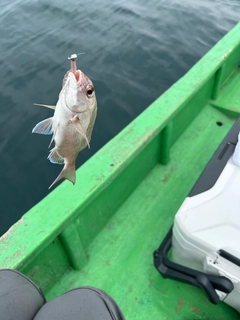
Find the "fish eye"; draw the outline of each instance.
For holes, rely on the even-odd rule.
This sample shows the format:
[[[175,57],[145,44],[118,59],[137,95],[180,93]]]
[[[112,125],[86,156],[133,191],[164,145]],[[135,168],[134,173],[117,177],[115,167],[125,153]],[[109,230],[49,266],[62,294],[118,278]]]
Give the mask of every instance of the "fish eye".
[[[90,97],[92,96],[90,95],[92,95],[94,91],[94,87],[92,85],[88,85],[90,86],[87,86],[86,91],[87,96]]]

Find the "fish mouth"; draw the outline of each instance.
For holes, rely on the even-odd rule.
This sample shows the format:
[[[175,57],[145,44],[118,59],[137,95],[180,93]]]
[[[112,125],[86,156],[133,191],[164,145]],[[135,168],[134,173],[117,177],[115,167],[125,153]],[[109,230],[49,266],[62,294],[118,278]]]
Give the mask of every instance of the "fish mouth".
[[[73,73],[77,82],[81,81],[80,80],[81,72],[82,71],[78,70]]]
[[[79,70],[77,70],[74,72],[72,72],[78,85],[81,87],[86,87],[88,84],[89,83],[89,79],[82,71],[78,69]]]
[[[86,108],[86,102],[87,104],[86,98],[84,94],[85,77],[84,73],[80,70],[77,70],[74,72],[70,70],[69,76],[69,80],[68,85],[66,89],[70,87],[73,89],[72,96],[73,94],[73,100],[71,97],[69,101],[68,90],[64,91],[66,93],[64,97],[66,107],[72,112],[75,113],[82,113],[88,111],[88,108]]]

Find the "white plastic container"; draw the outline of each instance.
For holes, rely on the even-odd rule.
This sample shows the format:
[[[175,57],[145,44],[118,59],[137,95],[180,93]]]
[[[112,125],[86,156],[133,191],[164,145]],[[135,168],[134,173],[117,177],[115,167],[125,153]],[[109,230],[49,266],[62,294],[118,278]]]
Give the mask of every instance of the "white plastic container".
[[[192,197],[187,197],[180,208],[175,217],[173,230],[172,245],[173,260],[178,263],[203,272],[210,274],[225,276],[231,280],[234,286],[234,290],[228,295],[219,291],[217,292],[221,300],[232,306],[240,312],[240,268],[236,263],[232,262],[227,259],[220,256],[219,251],[222,250],[226,251],[240,260],[240,167],[234,164],[231,157],[228,161],[221,174],[213,187],[206,191]]]

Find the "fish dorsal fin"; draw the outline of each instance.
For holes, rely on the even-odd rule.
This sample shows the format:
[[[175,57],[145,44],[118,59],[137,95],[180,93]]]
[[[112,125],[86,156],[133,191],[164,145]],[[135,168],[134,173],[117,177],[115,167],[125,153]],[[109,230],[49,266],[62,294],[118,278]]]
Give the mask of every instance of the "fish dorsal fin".
[[[64,160],[57,152],[56,148],[53,148],[50,152],[50,153],[48,157],[48,158],[51,163],[58,164],[64,164]]]
[[[34,103],[34,105],[38,106],[42,106],[55,110],[56,106],[49,105],[41,104]]]
[[[74,126],[79,133],[83,136],[87,143],[89,150],[90,148],[90,146],[89,141],[84,130],[84,129],[81,124],[80,120],[76,114],[71,120]]]
[[[36,133],[40,134],[49,135],[53,133],[52,127],[53,121],[53,117],[46,119],[40,122],[33,128],[32,133]]]

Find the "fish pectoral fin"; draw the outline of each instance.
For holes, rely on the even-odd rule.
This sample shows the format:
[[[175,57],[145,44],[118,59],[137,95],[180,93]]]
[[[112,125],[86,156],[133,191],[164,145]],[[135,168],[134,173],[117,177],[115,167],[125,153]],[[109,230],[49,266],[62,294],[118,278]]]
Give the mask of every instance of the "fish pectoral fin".
[[[52,143],[55,138],[58,126],[59,123],[57,123],[57,125],[53,134],[49,145],[48,147],[49,149]]]
[[[59,175],[50,186],[49,189],[57,182],[61,180],[62,179],[67,179],[73,183],[73,185],[75,184],[76,180],[76,174],[75,165],[65,165],[63,169]]]
[[[75,115],[71,120],[74,126],[79,133],[83,136],[87,143],[89,150],[90,148],[90,146],[89,141],[87,137],[83,127],[82,126],[79,118]]]
[[[53,117],[46,119],[40,122],[33,128],[32,133],[36,133],[40,134],[49,135],[53,133],[52,127],[53,121]]]
[[[48,148],[50,148],[55,136],[55,132],[52,136],[51,140],[49,144]]]
[[[49,159],[50,162],[56,164],[64,164],[64,160],[58,153],[56,149],[57,148],[53,148],[50,152],[50,153],[47,159]]]
[[[39,106],[41,106],[49,108],[55,110],[56,106],[49,105],[41,104],[34,103],[34,105]]]

